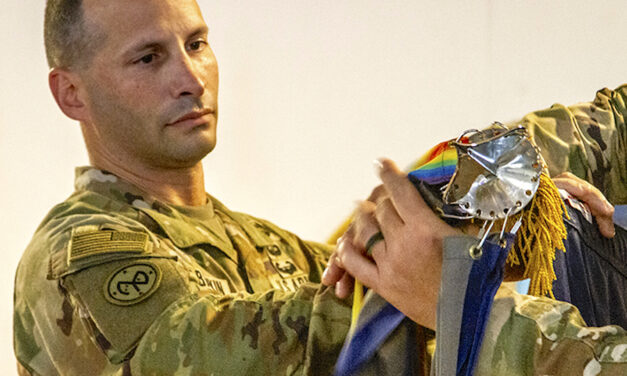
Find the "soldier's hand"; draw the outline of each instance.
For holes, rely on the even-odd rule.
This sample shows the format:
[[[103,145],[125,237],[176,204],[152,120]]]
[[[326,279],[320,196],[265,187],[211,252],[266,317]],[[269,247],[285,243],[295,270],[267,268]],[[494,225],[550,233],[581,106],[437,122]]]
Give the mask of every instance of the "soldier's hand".
[[[563,189],[587,205],[597,222],[600,231],[602,235],[608,238],[614,237],[615,231],[613,220],[614,208],[600,191],[591,184],[586,181],[581,179],[569,172],[565,172],[552,179],[558,188]]]
[[[378,224],[375,217],[376,204],[372,201],[365,201],[360,203],[358,208],[354,214],[353,222],[346,232],[338,241],[336,250],[331,257],[328,266],[323,275],[322,282],[326,285],[331,285],[335,284],[335,291],[337,296],[341,298],[345,298],[353,292],[354,286],[354,279],[345,269],[342,263],[337,249],[346,241],[352,242],[357,239],[369,239],[371,236],[379,231]],[[376,197],[382,197],[384,193],[382,189]],[[360,248],[365,249],[366,244],[362,241]],[[372,248],[378,247],[380,245],[374,244]],[[374,199],[372,195],[369,199]]]
[[[380,174],[387,195],[381,195],[375,207],[367,203],[360,206],[359,214],[356,218],[354,236],[343,236],[338,244],[337,253],[339,260],[346,271],[372,289],[417,323],[430,328],[434,328],[442,262],[442,240],[447,236],[460,234],[460,231],[449,226],[439,219],[429,208],[403,172],[390,160],[381,160]],[[377,227],[381,230],[385,239],[371,246],[371,257],[365,254],[365,246]]]
[[[335,295],[342,299],[347,297],[352,293],[354,286],[354,279],[350,274],[346,272],[338,256],[337,247],[330,258],[321,280],[322,284],[329,286],[335,285]],[[338,241],[338,245],[339,245],[343,237],[352,235],[348,235],[351,231],[352,226]]]
[[[334,252],[331,256],[322,277],[322,283],[328,286],[335,285],[335,291],[337,296],[341,298],[347,298],[353,291],[354,283],[354,279],[350,274],[346,273],[337,256],[337,252]],[[353,216],[358,217],[363,214],[362,211],[370,202],[369,208],[371,212],[370,216],[374,217],[374,205],[379,199],[387,194],[383,185],[379,185],[374,188],[365,202],[360,203],[359,207]],[[352,239],[355,235],[355,231],[363,231],[363,227],[356,228],[354,223],[364,223],[356,218],[343,236]],[[342,240],[339,238],[338,243]]]

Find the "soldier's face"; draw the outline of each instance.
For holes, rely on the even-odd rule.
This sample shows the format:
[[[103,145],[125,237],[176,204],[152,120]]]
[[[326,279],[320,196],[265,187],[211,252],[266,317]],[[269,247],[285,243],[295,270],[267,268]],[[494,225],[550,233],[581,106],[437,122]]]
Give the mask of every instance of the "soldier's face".
[[[89,116],[83,127],[91,127],[93,134],[88,142],[96,143],[96,147],[122,160],[128,159],[145,164],[150,167],[173,168],[193,166],[214,148],[216,140],[218,80],[217,62],[207,40],[208,30],[195,0],[86,0],[84,4],[85,16],[105,37],[91,64],[80,73],[83,82]]]

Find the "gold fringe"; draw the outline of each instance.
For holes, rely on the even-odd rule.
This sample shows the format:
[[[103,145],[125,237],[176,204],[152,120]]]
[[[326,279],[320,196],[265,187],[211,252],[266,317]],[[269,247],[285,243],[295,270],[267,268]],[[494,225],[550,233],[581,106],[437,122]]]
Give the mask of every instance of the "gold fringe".
[[[509,219],[507,228],[508,232],[522,215],[523,218],[515,243],[508,256],[507,263],[512,266],[521,265],[525,268],[523,278],[530,278],[530,284],[528,294],[538,296],[547,296],[554,298],[552,290],[552,283],[556,278],[553,266],[556,249],[565,252],[564,240],[567,234],[563,219],[564,214],[568,217],[567,212],[558,190],[548,175],[544,173],[540,175],[540,181],[538,189],[528,208]]]

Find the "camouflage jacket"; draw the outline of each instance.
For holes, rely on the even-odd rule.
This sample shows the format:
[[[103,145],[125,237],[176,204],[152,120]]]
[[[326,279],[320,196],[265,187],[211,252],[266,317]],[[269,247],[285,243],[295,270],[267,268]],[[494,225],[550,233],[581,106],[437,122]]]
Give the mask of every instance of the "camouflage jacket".
[[[474,374],[476,376],[516,376],[539,375],[564,376],[578,375],[593,376],[608,376],[627,375],[627,332],[619,326],[607,326],[600,328],[587,327],[576,308],[570,304],[543,297],[521,295],[509,288],[508,284],[502,284],[496,295],[489,316]],[[368,361],[354,374],[361,376],[389,375],[454,376],[456,372],[461,323],[461,312],[464,302],[468,268],[472,260],[469,254],[469,249],[477,239],[465,236],[446,238],[444,248],[442,278],[437,319],[435,352],[431,342],[425,347],[424,343],[414,344],[421,336],[414,323],[407,318],[396,328]],[[387,303],[377,295],[369,291],[357,327],[363,325]],[[426,352],[434,354],[432,359],[422,355]],[[423,342],[430,337],[422,335]]]
[[[604,376],[627,375],[627,332],[619,326],[607,326],[599,328],[587,327],[576,308],[570,304],[546,298],[518,294],[504,285],[497,292],[491,311],[475,373],[478,376],[500,376],[546,375],[563,376],[577,375]]]
[[[520,295],[503,285],[494,300],[475,372],[478,376],[525,375],[627,375],[627,332],[619,326],[608,326],[600,328],[587,327],[575,306],[546,298]],[[556,104],[545,110],[533,112],[507,126],[523,125],[528,129],[548,165],[552,177],[567,170],[597,186],[614,205],[627,204],[627,131],[625,121],[627,114],[627,84],[614,90],[604,89],[597,91],[594,101],[568,106]],[[410,325],[405,325],[396,330],[359,374],[364,375],[391,374],[408,374],[407,365],[402,361],[407,342],[415,339]],[[455,278],[460,269],[452,267],[448,277],[444,271],[451,260],[444,259],[443,284]],[[383,302],[369,297],[364,310],[376,311]],[[418,374],[428,374],[431,361],[427,361],[418,369]],[[431,372],[438,375],[453,375],[447,371],[439,371],[435,365]],[[451,259],[459,258],[468,253],[460,248],[453,251],[461,253]],[[447,301],[452,297],[440,295],[440,302]],[[439,322],[440,328],[450,326],[450,322]],[[446,361],[436,356],[432,364]],[[460,303],[453,306],[461,307]]]
[[[556,104],[547,109],[528,114],[520,121],[511,125],[521,124],[529,130],[549,167],[551,177],[567,170],[592,183],[602,191],[613,205],[627,204],[627,131],[625,121],[627,114],[627,85],[623,85],[613,91],[606,88],[598,91],[593,101],[567,106]]]
[[[570,304],[545,298],[520,295],[503,286],[495,296],[475,375],[627,375],[627,332],[618,326],[608,326],[600,328],[587,327],[576,308]],[[593,101],[567,106],[556,104],[547,109],[530,113],[511,126],[521,124],[528,129],[548,165],[551,176],[568,171],[592,183],[602,191],[610,202],[616,205],[627,203],[627,131],[625,121],[627,117],[627,84],[614,90],[604,89],[598,91]]]
[[[503,286],[495,298],[475,374],[480,375],[627,375],[627,332],[619,326],[608,326],[600,328],[587,327],[576,308],[570,304],[545,298],[520,295]],[[567,170],[590,182],[600,189],[612,204],[627,204],[627,131],[625,121],[627,117],[627,84],[612,91],[606,88],[598,91],[593,101],[567,106],[556,104],[547,109],[531,113],[512,125],[522,124],[528,129],[548,165],[552,177]]]
[[[211,196],[204,207],[185,207],[169,205],[152,198],[113,175],[93,168],[78,168],[75,192],[69,199],[52,209],[37,230],[18,267],[15,284],[14,345],[18,362],[33,375],[294,375],[329,375],[350,325],[350,306],[337,298],[332,291],[309,282],[319,282],[330,251],[328,246],[304,241],[266,221],[231,211]]]

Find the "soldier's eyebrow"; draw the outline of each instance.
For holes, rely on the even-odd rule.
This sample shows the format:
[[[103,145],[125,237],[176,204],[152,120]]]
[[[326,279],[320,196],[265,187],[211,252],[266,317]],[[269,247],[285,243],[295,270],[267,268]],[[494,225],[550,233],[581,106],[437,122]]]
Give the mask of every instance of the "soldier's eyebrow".
[[[204,25],[202,25],[193,30],[189,35],[187,39],[193,38],[193,37],[197,36],[206,35],[209,33],[209,29],[208,26]]]
[[[124,49],[122,55],[125,59],[129,59],[133,58],[135,54],[142,51],[149,50],[154,50],[158,49],[165,44],[165,41],[161,39],[149,38],[145,38],[132,43],[132,44]]]
[[[157,50],[162,46],[166,44],[166,40],[159,37],[156,38],[151,36],[151,37],[142,38],[132,43],[124,49],[122,55],[125,59],[129,59],[133,57],[133,55],[139,52],[149,50]],[[188,35],[186,41],[195,37],[207,35],[209,31],[208,25],[201,25],[192,30]]]

